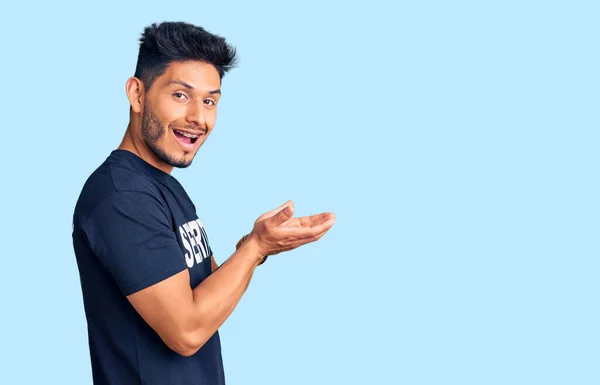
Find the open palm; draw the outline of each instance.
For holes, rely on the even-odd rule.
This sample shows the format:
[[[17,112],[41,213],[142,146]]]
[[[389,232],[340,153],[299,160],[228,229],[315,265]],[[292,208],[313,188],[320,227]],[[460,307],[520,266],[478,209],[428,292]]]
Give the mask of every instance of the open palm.
[[[328,212],[301,217],[292,217],[294,210],[294,206],[292,201],[288,201],[281,206],[262,215],[255,221],[255,225],[252,233],[259,239],[264,247],[264,255],[270,255],[277,254],[283,251],[291,250],[303,244],[313,242],[321,238],[329,229],[333,224],[335,220],[335,214]],[[287,215],[283,214],[284,210],[288,205],[291,211]]]

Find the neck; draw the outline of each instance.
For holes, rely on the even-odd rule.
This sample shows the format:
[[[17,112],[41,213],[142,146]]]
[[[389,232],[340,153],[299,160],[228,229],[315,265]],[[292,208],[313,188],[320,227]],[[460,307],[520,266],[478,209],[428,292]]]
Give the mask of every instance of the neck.
[[[130,121],[123,138],[118,148],[120,150],[125,150],[135,154],[148,163],[156,168],[161,170],[166,173],[170,174],[173,169],[173,167],[165,163],[152,152],[141,140],[137,139],[135,135],[133,135],[132,128],[134,122]]]

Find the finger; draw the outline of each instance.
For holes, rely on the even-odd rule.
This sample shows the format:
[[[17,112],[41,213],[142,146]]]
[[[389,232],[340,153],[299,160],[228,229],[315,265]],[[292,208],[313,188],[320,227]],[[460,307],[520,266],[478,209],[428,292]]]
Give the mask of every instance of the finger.
[[[326,213],[317,214],[310,217],[311,226],[318,225],[322,224],[330,220],[336,221],[335,220],[335,214],[334,214],[330,212],[326,212]]]
[[[319,239],[328,232],[331,228],[333,224],[334,223],[329,223],[331,224],[325,224],[322,230],[315,234],[312,241],[315,241]]]
[[[314,242],[318,240],[326,233],[330,230],[335,221],[335,214],[329,220],[318,226],[308,228],[298,227],[282,231],[283,227],[278,230],[285,235],[288,239],[278,242],[279,247],[277,253],[294,249],[308,243]]]
[[[319,236],[321,236],[328,231],[329,231],[335,222],[335,217],[329,217],[331,218],[327,220],[319,225],[312,227],[314,233],[314,237]]]
[[[329,227],[324,230],[318,234],[312,237],[310,237],[299,239],[293,242],[288,244],[288,243],[285,244],[285,248],[290,250],[301,246],[310,243],[315,242],[322,238],[330,229],[332,227]]]
[[[272,217],[275,215],[287,206],[294,206],[294,202],[291,200],[286,201],[286,202],[275,209],[272,210],[266,213],[261,216],[262,219],[267,219]]]
[[[287,205],[289,206],[286,206],[272,217],[267,220],[273,225],[277,226],[281,225],[293,216],[294,210],[293,206]]]
[[[311,223],[311,221],[309,217],[301,217],[297,218],[298,225],[302,227],[310,227]]]
[[[324,224],[330,222],[335,222],[335,215],[332,213],[324,213],[306,217],[302,217],[297,219],[302,223],[303,223],[303,227],[313,228]]]
[[[320,224],[314,226],[308,227],[282,227],[277,231],[280,231],[282,235],[287,236],[292,240],[300,240],[304,239],[311,238],[330,228],[335,222],[335,218],[333,217]]]
[[[323,213],[309,216],[299,217],[293,218],[287,221],[284,226],[287,227],[293,227],[297,226],[306,227],[312,227],[323,223],[331,219],[335,219],[335,215],[332,213],[326,212],[328,213]]]

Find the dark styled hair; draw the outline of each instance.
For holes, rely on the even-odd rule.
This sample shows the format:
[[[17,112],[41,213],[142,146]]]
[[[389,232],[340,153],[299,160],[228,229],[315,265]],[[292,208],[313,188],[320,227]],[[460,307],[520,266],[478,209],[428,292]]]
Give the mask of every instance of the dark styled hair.
[[[226,43],[225,38],[210,33],[201,27],[183,22],[164,22],[159,24],[154,23],[145,28],[140,39],[140,46],[136,68],[134,76],[142,80],[146,89],[150,88],[156,78],[163,74],[170,62],[195,60],[214,65],[222,80],[226,72],[235,66],[237,61],[235,48]]]

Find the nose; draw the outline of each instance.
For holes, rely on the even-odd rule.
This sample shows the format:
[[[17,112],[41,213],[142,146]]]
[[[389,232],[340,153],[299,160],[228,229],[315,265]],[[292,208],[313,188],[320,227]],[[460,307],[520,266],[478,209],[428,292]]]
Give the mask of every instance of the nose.
[[[188,108],[186,112],[186,122],[192,125],[198,126],[206,130],[206,119],[204,105],[202,101],[198,103],[192,103],[188,104]]]

